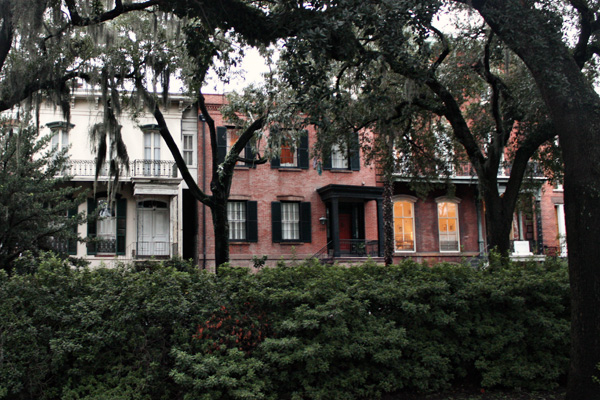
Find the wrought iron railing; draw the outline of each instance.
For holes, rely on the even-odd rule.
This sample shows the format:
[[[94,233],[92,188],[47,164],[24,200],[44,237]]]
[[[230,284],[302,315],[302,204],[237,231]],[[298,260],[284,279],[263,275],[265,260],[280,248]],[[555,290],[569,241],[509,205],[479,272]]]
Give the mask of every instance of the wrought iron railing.
[[[174,161],[154,160],[135,160],[129,163],[129,169],[125,168],[120,168],[119,175],[120,178],[140,177],[152,177],[173,178],[177,178],[177,167]],[[62,172],[62,175],[66,175],[74,177],[94,177],[96,174],[96,160],[69,160]],[[99,172],[99,178],[106,178],[110,176],[108,166],[104,165]]]
[[[443,173],[448,172],[450,177],[476,177],[477,175],[473,166],[468,162],[459,162],[461,163],[446,165],[445,167],[445,171],[440,170],[436,172]],[[544,177],[543,171],[539,163],[534,162],[530,162],[527,167],[526,171],[526,175],[530,175],[536,177]],[[508,177],[510,176],[512,165],[506,164],[499,167],[498,174],[499,177]],[[405,176],[414,175],[414,171],[410,171],[406,168],[400,167],[395,170],[396,175]]]
[[[138,241],[135,245],[136,250],[135,255],[136,258],[163,257],[168,257],[176,254],[176,244],[171,242],[158,242]]]
[[[340,252],[339,257],[379,257],[379,244],[378,240],[354,239],[340,239]],[[313,257],[321,261],[330,260],[334,258],[334,254],[333,241],[330,242],[316,253],[315,253]]]

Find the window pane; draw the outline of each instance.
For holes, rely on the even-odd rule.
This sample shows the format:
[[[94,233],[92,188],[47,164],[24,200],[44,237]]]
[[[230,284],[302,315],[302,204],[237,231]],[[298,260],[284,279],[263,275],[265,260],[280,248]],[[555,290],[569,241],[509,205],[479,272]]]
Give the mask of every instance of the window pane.
[[[293,149],[289,146],[281,146],[280,161],[280,165],[283,166],[296,166],[296,152],[292,150]]]
[[[440,251],[459,251],[458,213],[458,207],[456,203],[442,202],[444,203],[438,203],[438,221],[439,231]]]
[[[228,203],[228,210],[229,232],[229,238],[232,240],[246,240],[246,202],[238,201],[232,201]]]
[[[414,238],[414,234],[413,203],[409,201],[396,201],[394,204],[394,221],[395,243],[396,251],[415,251]]]
[[[333,145],[331,150],[332,168],[347,169],[348,167],[348,158],[346,154],[342,152],[339,145]]]
[[[299,209],[299,203],[282,203],[281,207],[282,211],[282,240],[300,240],[300,232]]]

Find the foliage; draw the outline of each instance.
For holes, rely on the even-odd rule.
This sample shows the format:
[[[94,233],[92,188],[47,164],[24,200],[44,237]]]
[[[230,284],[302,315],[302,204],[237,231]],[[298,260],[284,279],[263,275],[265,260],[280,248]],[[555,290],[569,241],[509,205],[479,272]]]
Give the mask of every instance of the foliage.
[[[387,393],[407,391],[431,392],[462,384],[486,388],[547,389],[558,385],[566,373],[568,349],[568,281],[565,266],[553,260],[543,264],[512,265],[503,270],[475,270],[467,266],[441,265],[429,268],[409,261],[401,265],[385,267],[369,263],[356,267],[324,266],[312,260],[283,268],[264,268],[255,273],[239,268],[222,268],[218,282],[214,275],[177,266],[156,265],[141,270],[123,266],[112,269],[74,268],[65,260],[45,254],[34,273],[10,276],[0,272],[0,320],[0,350],[4,356],[0,364],[0,398],[78,399],[107,398],[155,399],[256,399],[379,398]]]
[[[12,261],[26,250],[35,251],[52,248],[62,249],[66,252],[69,241],[74,245],[77,239],[76,228],[84,216],[77,214],[76,208],[79,203],[82,194],[76,189],[66,185],[67,178],[64,173],[66,161],[65,153],[50,146],[51,136],[39,138],[36,128],[26,122],[3,119],[0,122],[0,269],[12,270]]]

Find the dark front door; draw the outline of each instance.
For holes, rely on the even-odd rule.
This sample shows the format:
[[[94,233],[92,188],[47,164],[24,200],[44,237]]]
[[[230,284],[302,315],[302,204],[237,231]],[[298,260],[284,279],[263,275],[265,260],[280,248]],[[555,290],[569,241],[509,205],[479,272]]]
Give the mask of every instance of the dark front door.
[[[351,249],[351,244],[353,237],[352,221],[353,219],[351,213],[339,213],[339,229],[340,247],[340,251],[344,254],[348,254]]]

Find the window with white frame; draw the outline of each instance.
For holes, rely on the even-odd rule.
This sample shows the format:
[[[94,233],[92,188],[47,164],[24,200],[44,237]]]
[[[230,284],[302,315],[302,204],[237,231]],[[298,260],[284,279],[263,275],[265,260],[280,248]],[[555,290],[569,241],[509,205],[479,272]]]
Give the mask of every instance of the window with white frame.
[[[229,240],[246,240],[246,202],[242,201],[229,201],[227,205],[229,228]]]
[[[439,237],[440,251],[444,252],[445,251],[454,252],[460,250],[459,230],[458,199],[453,199],[443,198],[437,200],[438,216]]]
[[[65,128],[56,128],[52,129],[53,137],[52,135],[51,143],[52,149],[58,151],[62,151],[67,152],[69,145],[69,139],[68,130]]]
[[[300,240],[300,213],[299,208],[300,204],[297,202],[282,202],[281,205],[281,216],[282,238],[284,240]]]
[[[297,151],[290,145],[286,144],[282,144],[280,151],[280,167],[298,167]]]
[[[186,165],[194,165],[194,136],[190,134],[183,134],[183,158]]]
[[[144,175],[159,175],[160,171],[160,166],[158,162],[161,158],[160,152],[161,138],[160,133],[157,131],[149,130],[144,132]]]
[[[406,197],[402,196],[394,199],[393,211],[394,219],[394,229],[395,251],[400,252],[404,252],[408,251],[413,252],[415,251],[415,229],[414,206],[415,200],[411,197]]]
[[[348,151],[341,151],[340,145],[334,144],[331,149],[331,168],[336,169],[348,169],[349,166],[348,161]]]

